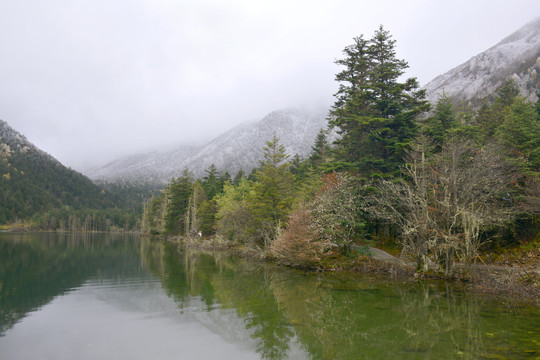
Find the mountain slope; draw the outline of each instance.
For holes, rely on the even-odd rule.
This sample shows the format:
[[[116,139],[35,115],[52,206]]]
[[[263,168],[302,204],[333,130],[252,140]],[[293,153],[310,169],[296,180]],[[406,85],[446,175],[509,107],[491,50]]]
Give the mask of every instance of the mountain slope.
[[[443,91],[457,103],[475,108],[492,95],[507,79],[513,78],[519,87],[523,96],[532,101],[537,101],[536,93],[540,86],[540,18],[527,24],[489,49],[475,56],[469,60],[444,74],[437,77],[426,85],[427,95],[430,102],[435,103]]]
[[[272,112],[258,122],[243,124],[228,131],[201,147],[180,147],[173,151],[136,155],[117,160],[102,167],[86,170],[85,174],[95,181],[114,182],[124,181],[129,183],[146,182],[158,182],[165,183],[173,177],[179,176],[183,169],[187,168],[194,172],[196,176],[203,176],[205,170],[213,163],[219,171],[228,171],[233,175],[239,170],[249,171],[258,165],[263,153],[263,148],[267,140],[271,139],[275,132],[290,155],[298,154],[304,156],[308,154],[319,130],[327,127],[326,112],[312,112],[296,109],[287,109]]]
[[[0,224],[12,221],[16,219],[23,219],[45,210],[67,206],[77,209],[84,207],[101,208],[110,204],[111,199],[103,193],[101,189],[85,176],[79,173],[67,168],[51,156],[36,147],[23,136],[12,128],[4,121],[0,120]]]
[[[106,165],[99,167],[95,167],[84,171],[85,174],[95,181],[110,182],[124,182],[130,184],[162,183],[176,175],[184,166],[185,160],[196,154],[202,148],[195,146],[181,146],[171,151],[156,151],[151,153],[132,155],[113,161]]]

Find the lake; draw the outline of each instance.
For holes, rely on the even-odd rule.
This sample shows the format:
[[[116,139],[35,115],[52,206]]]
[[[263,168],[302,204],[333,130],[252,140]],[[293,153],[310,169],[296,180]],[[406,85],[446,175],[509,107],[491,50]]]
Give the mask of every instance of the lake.
[[[90,234],[86,235],[56,234],[0,233],[0,359],[345,359],[540,359],[540,308],[502,298],[463,292],[444,282],[403,282],[351,273],[307,273],[235,257],[228,253],[181,249],[176,245],[160,240],[127,235]]]

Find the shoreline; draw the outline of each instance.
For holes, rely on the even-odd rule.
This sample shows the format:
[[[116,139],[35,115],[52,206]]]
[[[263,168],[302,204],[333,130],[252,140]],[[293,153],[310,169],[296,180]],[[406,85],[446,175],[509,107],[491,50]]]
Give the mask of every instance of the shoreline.
[[[255,261],[261,261],[306,272],[347,272],[361,274],[381,276],[398,281],[443,281],[448,282],[465,291],[497,296],[531,305],[540,306],[540,269],[532,270],[512,264],[513,265],[456,264],[456,269],[451,277],[432,270],[425,273],[416,273],[414,264],[395,257],[380,249],[372,248],[379,252],[379,258],[366,255],[343,256],[339,255],[322,260],[317,266],[303,267],[295,267],[281,263],[267,250],[256,249],[236,245],[214,239],[202,239],[173,236],[164,238],[167,242],[176,243],[179,247],[211,251],[225,251],[237,256]]]

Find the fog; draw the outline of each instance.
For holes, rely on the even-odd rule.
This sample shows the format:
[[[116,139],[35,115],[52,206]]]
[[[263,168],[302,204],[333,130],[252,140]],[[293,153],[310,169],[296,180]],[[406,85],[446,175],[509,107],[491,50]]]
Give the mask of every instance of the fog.
[[[406,77],[417,77],[422,85],[492,46],[523,25],[540,15],[540,3],[536,0],[496,1],[366,1],[348,0],[319,1],[127,0],[46,0],[19,0],[0,2],[0,117],[35,144],[67,165],[79,170],[108,162],[120,156],[186,143],[201,143],[243,122],[260,119],[273,110],[296,106],[325,107],[331,106],[337,85],[333,78],[340,68],[333,63],[354,37],[363,34],[369,38],[381,23],[397,41],[397,55],[410,63]]]

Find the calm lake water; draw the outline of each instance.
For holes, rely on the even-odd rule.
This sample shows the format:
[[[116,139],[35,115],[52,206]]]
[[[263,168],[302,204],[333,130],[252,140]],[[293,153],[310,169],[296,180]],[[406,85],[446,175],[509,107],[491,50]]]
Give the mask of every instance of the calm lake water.
[[[267,359],[540,359],[540,307],[521,306],[503,299],[461,292],[444,283],[402,283],[354,274],[332,274],[304,273],[233,257],[226,253],[180,250],[174,245],[162,241],[131,236],[96,235],[22,234],[0,233],[0,359]]]

